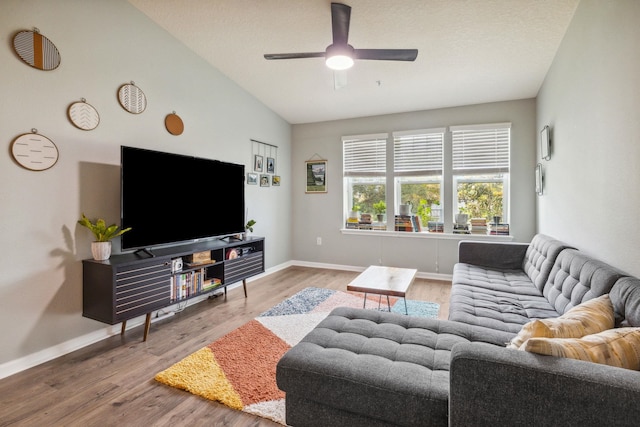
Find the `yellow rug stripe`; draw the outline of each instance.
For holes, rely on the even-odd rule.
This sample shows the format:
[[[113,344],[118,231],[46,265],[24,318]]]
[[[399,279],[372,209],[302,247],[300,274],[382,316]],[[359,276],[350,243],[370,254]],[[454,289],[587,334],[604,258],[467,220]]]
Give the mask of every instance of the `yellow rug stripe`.
[[[243,404],[239,396],[228,381],[210,349],[205,347],[192,354],[165,370],[159,373],[155,377],[156,380],[167,385],[179,388],[208,399],[217,401],[230,407],[237,410],[243,410]]]

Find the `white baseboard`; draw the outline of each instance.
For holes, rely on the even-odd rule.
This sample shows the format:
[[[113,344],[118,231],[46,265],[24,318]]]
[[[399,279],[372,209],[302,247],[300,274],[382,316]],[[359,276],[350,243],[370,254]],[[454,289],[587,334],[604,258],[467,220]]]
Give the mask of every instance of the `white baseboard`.
[[[333,264],[318,263],[303,261],[290,261],[290,265],[301,266],[306,267],[326,269],[331,269],[347,271],[353,271],[360,272],[364,271],[367,267],[357,266],[353,266]],[[418,278],[433,280],[446,281],[452,281],[452,274],[427,273],[423,272],[418,272],[416,276]]]
[[[118,324],[109,326],[92,332],[14,360],[0,364],[0,379],[2,379],[75,351],[120,333],[122,327]],[[268,269],[264,272],[247,280],[249,282],[264,277],[291,266],[295,266],[352,271],[364,271],[365,267],[318,263],[292,260]],[[180,304],[176,304],[159,310],[152,315],[152,324],[173,314]],[[435,280],[451,280],[451,275],[418,272],[417,277]],[[127,330],[143,325],[145,320],[145,315],[127,321]],[[208,299],[208,294],[188,300],[188,304],[192,305]],[[239,282],[228,287],[229,290],[239,287],[243,283]]]

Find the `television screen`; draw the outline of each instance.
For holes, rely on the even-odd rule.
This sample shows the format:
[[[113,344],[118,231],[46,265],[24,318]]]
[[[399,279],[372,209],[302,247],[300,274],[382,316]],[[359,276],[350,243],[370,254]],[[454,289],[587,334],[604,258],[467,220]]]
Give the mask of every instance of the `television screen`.
[[[244,165],[132,147],[121,146],[121,228],[133,227],[130,231],[121,236],[122,250],[137,249],[148,249],[153,247],[212,238],[219,238],[244,232],[245,217],[244,188]]]

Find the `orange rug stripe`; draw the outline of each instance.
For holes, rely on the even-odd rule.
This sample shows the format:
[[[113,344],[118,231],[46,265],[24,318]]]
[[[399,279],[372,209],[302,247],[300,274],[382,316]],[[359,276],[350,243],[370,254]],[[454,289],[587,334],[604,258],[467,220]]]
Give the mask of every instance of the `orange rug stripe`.
[[[269,400],[283,399],[285,395],[277,386],[275,382],[276,366],[278,361],[291,347],[256,320],[253,320],[244,325],[218,340],[208,346],[215,356],[227,379],[241,398],[244,405],[248,405]],[[243,367],[251,367],[251,369],[243,369]]]

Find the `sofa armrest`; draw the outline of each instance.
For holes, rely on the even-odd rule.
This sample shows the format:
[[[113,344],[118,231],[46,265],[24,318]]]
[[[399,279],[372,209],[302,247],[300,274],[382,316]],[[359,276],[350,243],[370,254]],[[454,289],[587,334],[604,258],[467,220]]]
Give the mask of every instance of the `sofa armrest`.
[[[477,241],[461,240],[458,244],[458,262],[463,263],[471,264],[484,267],[498,269],[522,269],[525,256],[529,245],[528,243],[507,242],[495,242]]]
[[[450,370],[450,397],[449,414],[450,426],[462,426],[529,425],[534,426],[569,425],[593,426],[612,425],[620,426],[636,425],[640,417],[640,372],[587,362],[541,355],[480,343],[464,343],[453,346]]]

